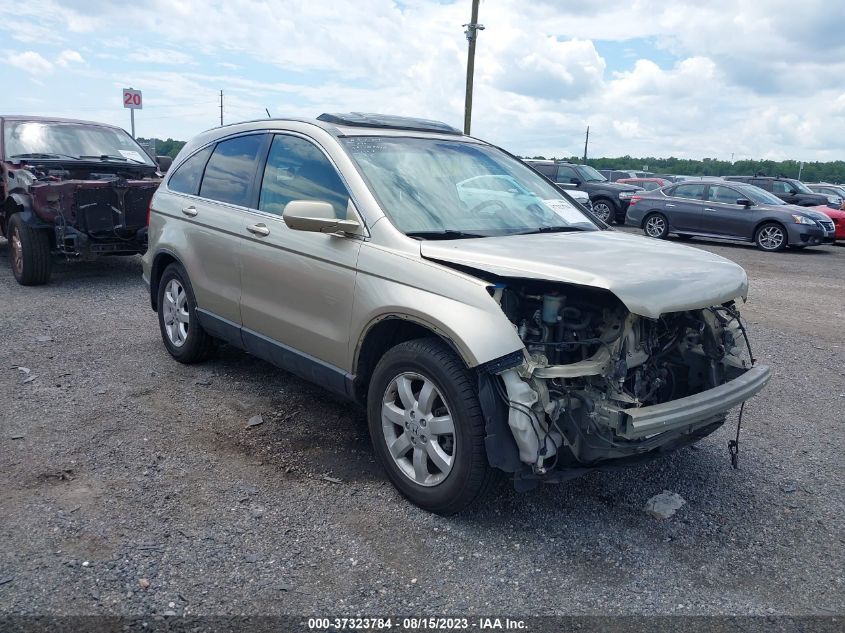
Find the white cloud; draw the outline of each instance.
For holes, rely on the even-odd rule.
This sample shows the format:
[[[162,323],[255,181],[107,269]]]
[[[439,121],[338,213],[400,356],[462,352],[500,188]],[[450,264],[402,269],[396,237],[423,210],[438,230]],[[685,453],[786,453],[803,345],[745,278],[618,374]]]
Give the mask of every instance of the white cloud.
[[[61,52],[56,59],[56,64],[62,67],[67,67],[73,64],[83,64],[84,60],[80,53],[74,50],[67,49]]]
[[[190,55],[175,50],[153,49],[144,49],[144,50],[127,54],[126,58],[135,62],[159,65],[191,65],[195,64],[194,60]]]
[[[38,53],[34,51],[17,52],[8,50],[3,52],[3,60],[5,64],[19,69],[31,74],[48,74],[52,72],[53,68],[53,64]]]
[[[591,155],[784,156],[807,159],[839,157],[845,150],[845,96],[840,79],[845,75],[845,41],[838,32],[845,20],[845,3],[778,0],[675,0],[609,0],[601,3],[548,0],[499,0],[482,2],[476,68],[473,133],[521,154],[581,154],[585,127],[591,125]],[[226,120],[260,117],[267,106],[274,115],[312,116],[326,110],[373,110],[440,119],[461,126],[467,44],[460,26],[469,20],[469,3],[431,0],[359,0],[355,3],[183,0],[149,0],[142,4],[91,0],[85,3],[31,0],[15,9],[14,28],[0,21],[0,28],[19,41],[35,41],[26,53],[3,52],[10,64],[36,74],[49,72],[58,50],[82,51],[89,65],[76,68],[74,76],[87,77],[88,87],[135,85],[145,90],[144,120],[163,129],[161,134],[186,137],[215,123],[217,91],[224,88]],[[603,41],[617,41],[618,59],[603,58]],[[650,38],[651,48],[643,49],[640,38]]]

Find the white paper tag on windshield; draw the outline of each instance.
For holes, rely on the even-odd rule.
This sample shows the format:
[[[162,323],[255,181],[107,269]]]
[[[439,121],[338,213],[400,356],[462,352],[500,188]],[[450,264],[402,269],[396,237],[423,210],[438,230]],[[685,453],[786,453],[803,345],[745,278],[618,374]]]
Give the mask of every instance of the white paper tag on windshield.
[[[560,217],[568,223],[582,223],[587,221],[586,217],[568,202],[566,200],[558,199],[553,199],[549,200],[543,200],[544,204],[551,209]]]
[[[130,160],[136,160],[134,161],[144,162],[143,158],[137,151],[129,150],[119,150],[120,154],[124,157]]]

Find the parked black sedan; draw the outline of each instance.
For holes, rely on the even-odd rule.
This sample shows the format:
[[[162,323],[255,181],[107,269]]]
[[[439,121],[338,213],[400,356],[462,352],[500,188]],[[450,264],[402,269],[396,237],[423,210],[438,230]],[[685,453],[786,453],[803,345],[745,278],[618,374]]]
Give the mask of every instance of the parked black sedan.
[[[671,232],[687,239],[695,236],[753,242],[763,251],[780,251],[788,246],[800,248],[834,242],[834,224],[827,215],[813,209],[786,204],[777,197],[757,187],[736,182],[714,181],[680,183],[646,193],[636,195],[631,199],[626,218],[626,225],[641,227],[649,237],[666,238]]]

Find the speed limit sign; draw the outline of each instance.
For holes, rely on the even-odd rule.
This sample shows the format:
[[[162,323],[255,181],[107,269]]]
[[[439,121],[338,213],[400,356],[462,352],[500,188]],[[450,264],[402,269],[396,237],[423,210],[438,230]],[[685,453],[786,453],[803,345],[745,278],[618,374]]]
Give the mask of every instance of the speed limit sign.
[[[136,90],[129,88],[131,89],[123,89],[123,103],[125,108],[134,109],[142,109],[142,94],[140,90]]]

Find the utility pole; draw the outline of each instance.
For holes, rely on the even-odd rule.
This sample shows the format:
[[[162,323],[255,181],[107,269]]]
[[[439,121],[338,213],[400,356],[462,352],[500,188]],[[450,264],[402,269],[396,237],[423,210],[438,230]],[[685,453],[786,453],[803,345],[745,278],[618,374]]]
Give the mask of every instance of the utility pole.
[[[587,127],[585,141],[583,160],[586,164],[588,151],[589,131],[589,124]]]
[[[220,113],[220,126],[223,126],[223,91],[221,88],[220,93],[220,107],[219,105]]]
[[[479,0],[472,0],[472,10],[470,23],[462,25],[466,27],[465,34],[469,44],[468,49],[468,55],[466,81],[464,133],[470,135],[472,104],[474,66],[477,32],[486,28],[478,22]]]

